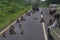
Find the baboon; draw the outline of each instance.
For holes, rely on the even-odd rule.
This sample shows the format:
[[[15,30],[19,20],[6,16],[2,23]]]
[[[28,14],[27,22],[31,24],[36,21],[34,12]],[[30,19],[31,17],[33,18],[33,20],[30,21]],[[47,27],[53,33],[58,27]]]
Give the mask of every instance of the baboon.
[[[55,21],[55,19],[59,20],[59,16],[60,14],[58,13],[53,15],[54,19]]]
[[[15,34],[14,28],[13,25],[12,25],[9,30],[9,34]]]
[[[43,12],[40,13],[43,14]]]
[[[19,24],[19,28],[23,27],[21,26],[23,25],[19,23],[18,26]]]
[[[54,14],[54,20],[52,21],[57,21],[57,25],[55,26],[59,26],[59,18],[60,14],[58,13],[56,14]]]
[[[32,14],[28,13],[28,17],[29,16]]]
[[[21,21],[25,21],[25,19],[22,15],[21,20]]]
[[[34,3],[32,7],[33,11],[39,11],[39,4],[35,3],[35,5]]]
[[[59,13],[57,13],[53,15],[53,21],[52,19],[53,24],[52,22],[51,27],[55,28],[59,26]],[[50,19],[50,21],[51,21],[51,20]]]
[[[23,27],[23,26],[21,26],[21,35],[23,35],[23,30],[24,32]]]
[[[51,26],[53,23],[52,19],[50,19],[48,24],[46,24]]]
[[[17,19],[17,23],[21,22],[19,21],[21,20]]]
[[[5,33],[6,35],[5,31],[2,35],[4,36],[2,37],[6,37]]]
[[[33,11],[27,12],[29,11],[26,11],[26,15],[28,16],[32,15],[30,13]]]
[[[21,35],[23,35],[23,29],[21,32]]]
[[[40,22],[45,22],[44,17],[43,19],[42,17]]]

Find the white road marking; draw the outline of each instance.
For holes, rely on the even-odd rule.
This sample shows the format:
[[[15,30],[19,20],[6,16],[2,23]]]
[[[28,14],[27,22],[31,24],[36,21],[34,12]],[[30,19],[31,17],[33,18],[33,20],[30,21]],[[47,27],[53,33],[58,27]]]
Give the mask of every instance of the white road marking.
[[[42,22],[43,29],[44,33],[45,40],[48,40],[46,31],[44,22]],[[41,18],[43,18],[43,15],[41,13]]]
[[[45,40],[48,40],[46,32],[45,25],[43,22],[42,24],[44,32]]]
[[[43,15],[41,13],[41,18],[43,18]]]

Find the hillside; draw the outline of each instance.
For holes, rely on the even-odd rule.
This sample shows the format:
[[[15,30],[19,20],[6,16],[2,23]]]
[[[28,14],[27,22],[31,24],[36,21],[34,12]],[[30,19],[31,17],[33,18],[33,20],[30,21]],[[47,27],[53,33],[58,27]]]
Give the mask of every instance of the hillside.
[[[31,7],[29,3],[27,3],[23,0],[0,0],[0,29],[3,28],[4,28],[15,20],[19,17],[22,16],[25,12],[26,11],[30,9],[29,7]]]

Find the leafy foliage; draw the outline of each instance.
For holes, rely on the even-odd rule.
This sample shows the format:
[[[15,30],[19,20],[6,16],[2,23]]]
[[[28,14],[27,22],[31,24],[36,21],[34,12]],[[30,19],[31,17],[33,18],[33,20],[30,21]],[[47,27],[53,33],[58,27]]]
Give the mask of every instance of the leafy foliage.
[[[60,4],[60,0],[47,0],[45,1],[49,4]]]
[[[25,0],[0,0],[0,28],[2,28],[16,19],[20,16],[23,15],[24,12],[29,9],[30,5],[30,4],[25,2]]]

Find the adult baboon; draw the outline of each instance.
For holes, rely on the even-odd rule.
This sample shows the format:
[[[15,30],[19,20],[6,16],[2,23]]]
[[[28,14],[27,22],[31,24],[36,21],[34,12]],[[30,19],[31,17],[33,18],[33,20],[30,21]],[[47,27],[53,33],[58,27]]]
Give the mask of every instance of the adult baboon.
[[[53,15],[53,24],[50,26],[54,27],[54,28],[59,26],[59,16],[60,14],[58,13],[57,13]]]
[[[13,25],[12,25],[9,30],[9,34],[15,34],[14,27]]]
[[[21,22],[19,21],[21,20],[17,19],[17,23]]]

